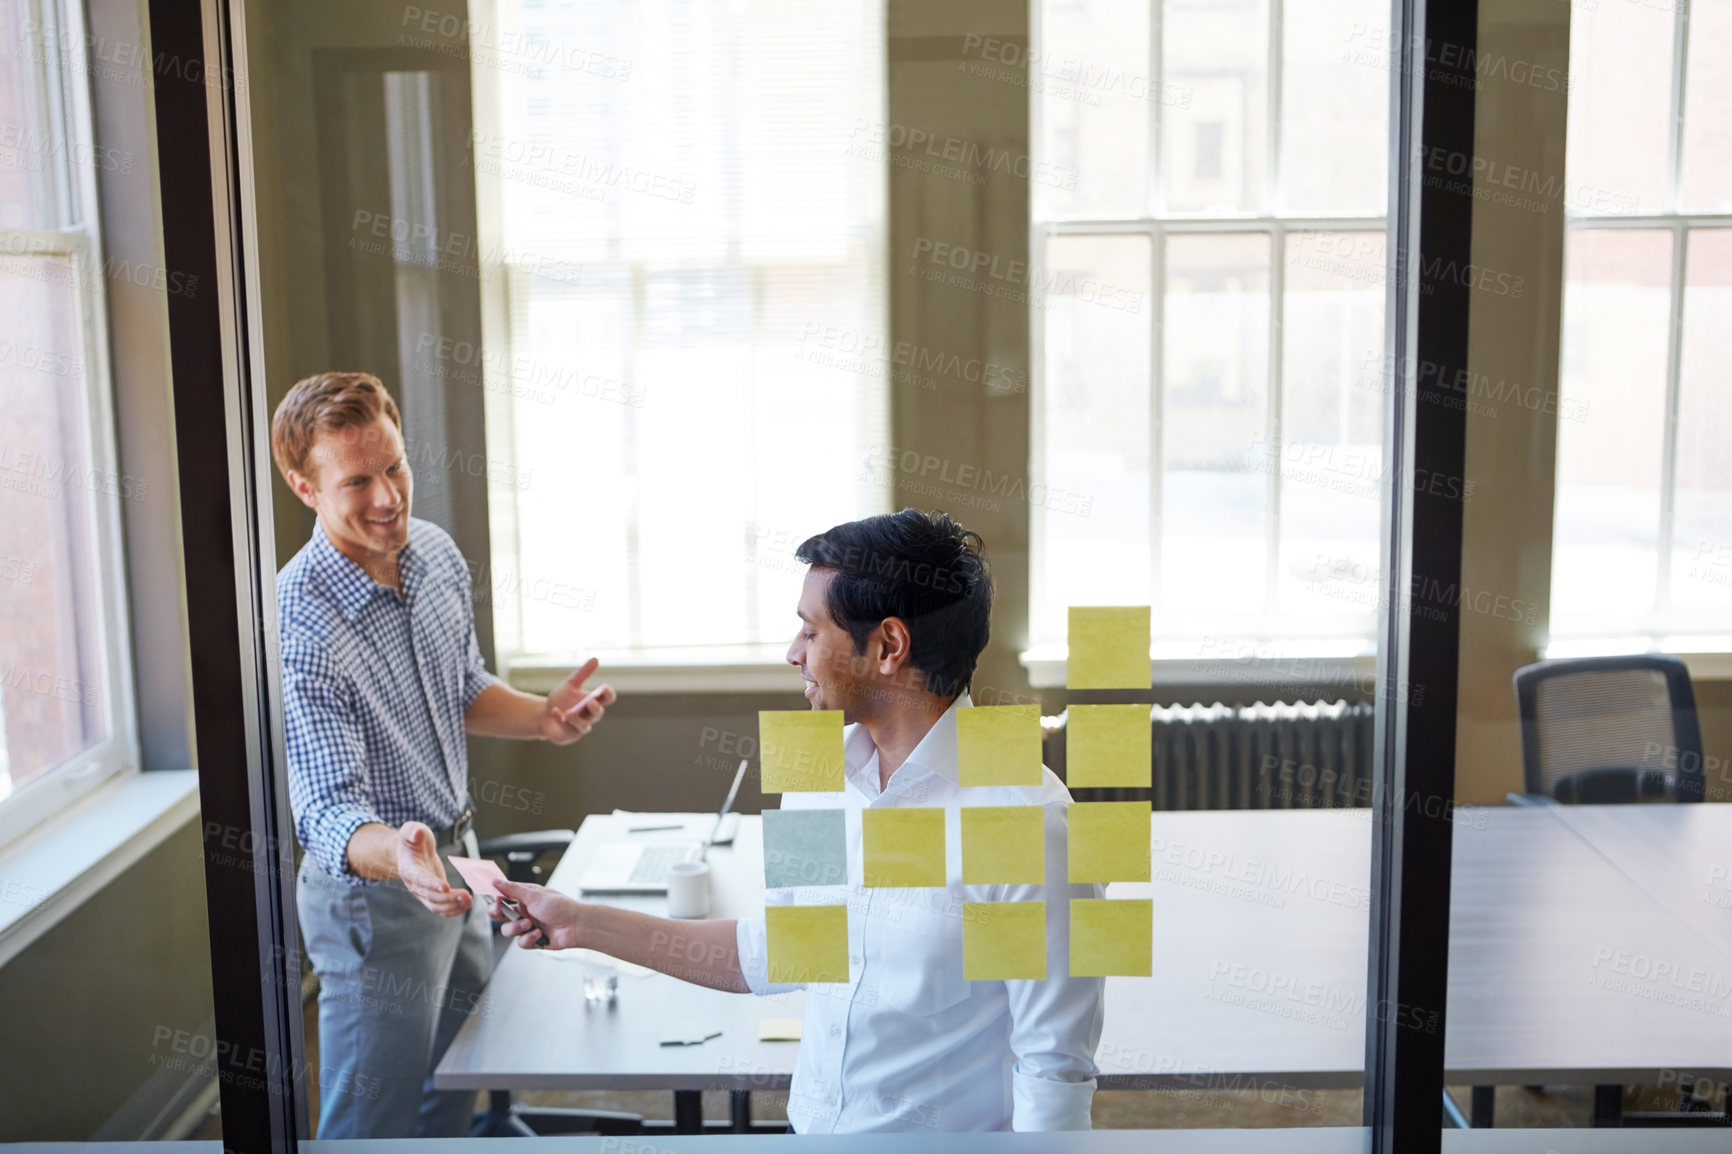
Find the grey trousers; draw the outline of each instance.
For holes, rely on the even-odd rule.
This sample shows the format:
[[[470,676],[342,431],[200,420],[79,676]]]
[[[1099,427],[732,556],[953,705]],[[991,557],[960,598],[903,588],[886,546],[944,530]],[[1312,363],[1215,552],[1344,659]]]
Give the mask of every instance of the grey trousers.
[[[304,946],[320,982],[318,1068],[306,1074],[318,1080],[320,1103],[317,1138],[394,1138],[462,1136],[468,1134],[475,1097],[474,1091],[434,1092],[431,1073],[467,1017],[478,1011],[492,960],[489,920],[479,901],[462,917],[445,918],[428,910],[397,881],[353,887],[327,873],[307,857],[297,878],[297,905]],[[461,845],[440,846],[440,855],[477,853],[472,831]],[[448,878],[455,887],[462,883],[447,863]]]

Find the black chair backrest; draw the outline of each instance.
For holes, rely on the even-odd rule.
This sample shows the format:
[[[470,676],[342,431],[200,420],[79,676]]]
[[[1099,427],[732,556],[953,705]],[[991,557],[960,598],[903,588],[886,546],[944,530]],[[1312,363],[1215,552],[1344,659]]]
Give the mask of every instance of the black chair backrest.
[[[1703,748],[1687,666],[1678,658],[1656,655],[1630,655],[1544,661],[1517,670],[1513,680],[1520,714],[1526,791],[1567,802],[1610,803],[1669,798],[1680,802],[1704,799]]]

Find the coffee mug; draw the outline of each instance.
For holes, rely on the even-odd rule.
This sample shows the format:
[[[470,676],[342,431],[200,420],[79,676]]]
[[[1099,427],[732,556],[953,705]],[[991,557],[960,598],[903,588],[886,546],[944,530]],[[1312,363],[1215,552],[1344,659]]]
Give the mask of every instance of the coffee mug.
[[[709,882],[710,868],[708,864],[699,860],[674,863],[669,869],[667,916],[674,918],[702,918],[709,911]]]

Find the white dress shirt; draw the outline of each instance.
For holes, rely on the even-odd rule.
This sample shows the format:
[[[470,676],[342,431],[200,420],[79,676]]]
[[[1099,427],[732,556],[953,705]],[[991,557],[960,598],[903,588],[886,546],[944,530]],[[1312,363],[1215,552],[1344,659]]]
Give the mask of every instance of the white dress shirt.
[[[796,1132],[1035,1130],[1089,1129],[1103,1011],[1104,978],[1068,976],[1069,898],[1102,898],[1103,886],[1066,884],[1066,808],[1071,799],[1063,783],[1045,767],[1038,787],[959,787],[957,780],[956,710],[971,705],[965,694],[946,711],[880,791],[878,752],[868,732],[858,724],[844,728],[845,792],[783,794],[782,808],[845,810],[849,885],[780,888],[766,891],[766,904],[848,905],[849,981],[806,986],[802,1039],[786,1107]],[[961,885],[960,805],[1039,805],[1045,809],[1045,885]],[[944,807],[947,886],[943,888],[866,888],[862,887],[862,810],[889,807]],[[1046,904],[1047,979],[970,981],[963,977],[963,902],[1041,900]],[[737,938],[742,971],[754,994],[774,994],[803,987],[768,982],[765,921],[759,917],[739,920]]]

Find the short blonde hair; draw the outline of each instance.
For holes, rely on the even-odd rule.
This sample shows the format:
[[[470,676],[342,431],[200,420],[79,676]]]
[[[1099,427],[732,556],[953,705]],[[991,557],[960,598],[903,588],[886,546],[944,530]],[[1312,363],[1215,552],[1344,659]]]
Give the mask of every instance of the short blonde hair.
[[[382,412],[401,431],[402,425],[399,409],[379,378],[364,372],[327,371],[296,382],[277,406],[271,424],[271,445],[273,457],[286,482],[290,471],[306,474],[307,459],[317,436],[321,431],[364,427],[373,423]]]

